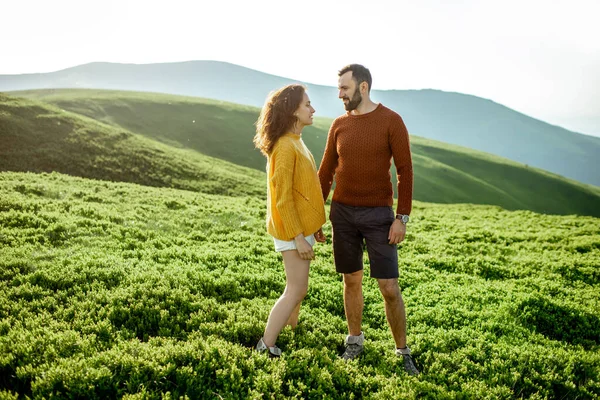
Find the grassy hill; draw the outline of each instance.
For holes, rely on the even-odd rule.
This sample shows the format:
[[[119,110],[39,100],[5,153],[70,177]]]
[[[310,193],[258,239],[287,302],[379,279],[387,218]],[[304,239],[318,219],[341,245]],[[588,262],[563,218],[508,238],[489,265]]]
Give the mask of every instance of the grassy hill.
[[[491,153],[553,172],[578,181],[600,186],[600,138],[579,134],[535,119],[487,99],[459,93],[450,93],[437,90],[395,90],[385,91],[373,90],[372,96],[401,114],[413,134]],[[0,91],[52,88],[90,88],[155,92],[210,98],[260,107],[270,91],[285,84],[296,82],[291,79],[271,75],[229,63],[213,61],[191,61],[186,62],[151,64],[142,65],[107,63],[92,63],[50,73],[14,75],[0,75]],[[308,84],[312,102],[321,116],[336,117],[343,112],[342,103],[337,99],[336,70],[331,70],[331,86],[325,86]]]
[[[51,103],[62,109],[72,111],[111,125],[118,129],[124,129],[173,146],[191,149],[238,164],[264,171],[265,160],[252,146],[253,126],[258,114],[258,109],[214,100],[159,94],[93,90],[36,90],[14,94]],[[600,216],[600,188],[575,182],[547,172],[492,155],[415,136],[411,136],[415,174],[415,187],[414,198],[421,201],[443,203],[470,203],[498,205],[507,209],[526,209],[542,213],[591,215]],[[314,125],[306,129],[303,138],[317,160],[321,159],[331,119],[317,118]]]
[[[285,356],[274,361],[251,350],[262,333],[269,311],[285,286],[280,256],[273,252],[272,241],[264,232],[265,200],[254,196],[233,197],[115,182],[103,182],[64,175],[1,172],[0,183],[0,398],[170,399],[183,397],[208,399],[259,398],[405,399],[434,398],[504,399],[517,398],[555,399],[564,398],[591,399],[600,397],[600,319],[597,312],[600,299],[600,219],[591,217],[553,216],[474,205],[439,205],[416,202],[406,241],[400,248],[400,281],[408,313],[408,340],[422,375],[407,377],[393,351],[394,343],[385,321],[383,303],[375,280],[364,278],[364,330],[367,341],[363,357],[347,363],[339,358],[346,330],[340,277],[333,270],[329,224],[324,228],[329,242],[315,247],[316,259],[311,265],[309,289],[300,314],[300,326],[294,331],[286,328],[278,340]]]
[[[51,105],[24,99],[13,98],[0,93],[0,171],[60,172],[72,175],[98,179],[139,183],[144,185],[174,187],[211,193],[235,195],[265,195],[264,176],[260,172],[210,157],[188,149],[177,149],[131,132],[123,128],[111,126],[92,119],[57,108]]]
[[[600,187],[600,138],[581,134],[532,118],[493,101],[459,93],[440,92],[435,90],[415,90],[413,91],[382,91],[377,94],[378,100],[406,116],[406,122],[413,132],[431,139],[438,140],[490,153],[559,174],[563,176]]]

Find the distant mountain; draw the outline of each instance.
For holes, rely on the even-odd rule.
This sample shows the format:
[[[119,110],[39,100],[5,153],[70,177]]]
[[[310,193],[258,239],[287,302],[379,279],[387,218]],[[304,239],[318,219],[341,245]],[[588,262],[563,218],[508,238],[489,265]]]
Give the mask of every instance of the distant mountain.
[[[373,91],[373,98],[387,105],[402,115],[411,133],[421,136],[484,151],[547,170],[583,182],[600,186],[600,138],[579,134],[535,119],[488,100],[468,95],[431,90],[394,91]],[[294,81],[290,79],[271,75],[228,63],[213,61],[191,61],[187,62],[138,65],[106,63],[91,63],[51,73],[16,75],[0,75],[0,91],[51,88],[96,88],[156,92],[203,97],[256,106],[262,106],[267,95],[271,90]],[[335,87],[307,84],[318,115],[335,117],[344,112]],[[337,81],[336,71],[332,71],[332,85]]]
[[[135,132],[141,136],[167,144],[176,152],[175,147],[193,150],[238,164],[265,171],[265,159],[253,148],[252,139],[254,132],[253,123],[258,115],[258,108],[199,98],[160,94],[80,89],[72,90],[42,90],[19,92],[19,95],[53,104],[57,109],[77,113],[112,126],[115,131]],[[592,215],[600,217],[600,188],[575,182],[547,172],[492,155],[411,135],[415,180],[414,199],[423,201],[441,203],[472,203],[497,205],[507,209],[525,209],[543,213]],[[322,157],[328,128],[331,123],[330,119],[316,118],[314,125],[304,130],[303,138],[318,162]],[[0,153],[0,170],[3,158],[21,160],[31,157]],[[262,180],[257,186],[263,190],[266,184]],[[65,165],[69,165],[68,156],[63,156]],[[243,179],[252,174],[245,173],[238,178]],[[247,183],[256,185],[256,180],[249,179]]]
[[[579,132],[585,132],[585,133],[593,136],[600,137],[600,114],[598,115],[583,115],[567,117],[555,117],[555,121],[560,125],[567,125],[572,127],[572,130]]]

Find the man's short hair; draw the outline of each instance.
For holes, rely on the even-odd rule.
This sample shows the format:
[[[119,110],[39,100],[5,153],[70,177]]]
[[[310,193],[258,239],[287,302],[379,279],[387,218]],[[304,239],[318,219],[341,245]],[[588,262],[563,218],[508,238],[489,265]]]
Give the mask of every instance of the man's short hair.
[[[366,82],[368,85],[368,92],[370,92],[372,84],[372,79],[370,71],[362,65],[358,64],[349,64],[341,69],[338,73],[338,76],[341,76],[346,73],[350,71],[352,72],[352,77],[357,84],[358,87],[362,82]]]

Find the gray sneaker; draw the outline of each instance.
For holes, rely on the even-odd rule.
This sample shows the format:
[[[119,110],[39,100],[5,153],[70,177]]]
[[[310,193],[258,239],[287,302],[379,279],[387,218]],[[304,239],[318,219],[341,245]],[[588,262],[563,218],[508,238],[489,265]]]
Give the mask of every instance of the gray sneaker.
[[[362,331],[359,336],[355,336],[347,335],[345,342],[346,349],[342,356],[343,360],[350,360],[354,359],[360,355],[363,351],[364,347],[364,334]]]
[[[280,349],[275,345],[272,347],[268,347],[264,342],[262,337],[257,344],[256,349],[257,351],[262,353],[263,352],[268,351],[268,353],[269,357],[274,358],[280,357],[282,353]]]
[[[417,368],[412,358],[410,349],[408,346],[404,348],[396,348],[396,355],[403,358],[403,362],[405,371],[410,375],[416,376],[420,373]]]

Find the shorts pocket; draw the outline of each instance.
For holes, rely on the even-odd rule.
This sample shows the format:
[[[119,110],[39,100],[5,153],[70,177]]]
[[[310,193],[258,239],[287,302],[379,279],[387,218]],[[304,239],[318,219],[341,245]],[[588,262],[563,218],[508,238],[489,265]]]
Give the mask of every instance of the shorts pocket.
[[[337,203],[332,201],[331,203],[329,217],[329,219],[332,223],[337,215],[337,211],[338,206]]]
[[[395,218],[395,215],[393,210],[392,207],[378,207],[376,208],[376,212],[375,214],[377,223],[383,225],[390,225],[394,222]]]

